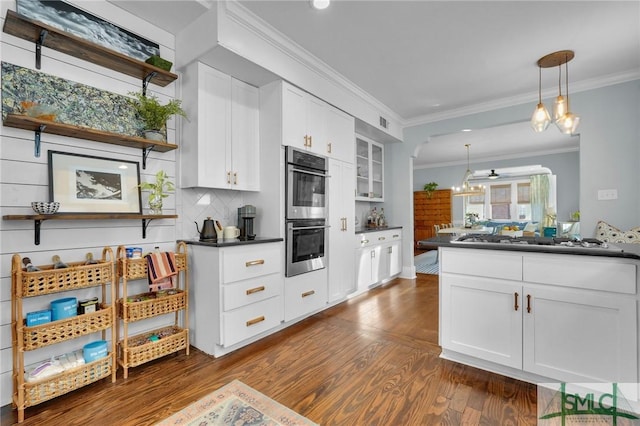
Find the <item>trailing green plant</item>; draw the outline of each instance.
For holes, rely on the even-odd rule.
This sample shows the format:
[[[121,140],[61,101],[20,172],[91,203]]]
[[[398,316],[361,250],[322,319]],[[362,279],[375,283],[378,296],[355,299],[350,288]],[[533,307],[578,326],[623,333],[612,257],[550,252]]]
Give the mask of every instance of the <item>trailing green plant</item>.
[[[427,197],[430,198],[435,190],[437,189],[438,185],[436,182],[429,182],[424,185],[424,190],[427,194]]]
[[[129,92],[135,98],[130,100],[138,116],[145,124],[145,130],[150,130],[163,131],[166,126],[166,122],[172,115],[179,115],[188,120],[186,113],[181,106],[181,100],[175,99],[171,99],[167,104],[162,105],[157,97],[150,95],[145,96],[140,92]]]
[[[175,188],[173,182],[169,181],[167,175],[164,170],[161,170],[156,173],[155,178],[155,182],[144,182],[140,183],[139,187],[143,190],[150,191],[148,200],[150,207],[159,203],[161,207],[162,199],[167,197],[170,195],[166,191],[173,191]]]

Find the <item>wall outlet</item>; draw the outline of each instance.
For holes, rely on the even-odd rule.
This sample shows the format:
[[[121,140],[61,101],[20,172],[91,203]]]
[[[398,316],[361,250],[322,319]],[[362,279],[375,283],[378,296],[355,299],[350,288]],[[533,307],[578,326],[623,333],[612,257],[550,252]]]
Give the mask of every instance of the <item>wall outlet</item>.
[[[597,199],[600,200],[614,200],[618,198],[618,196],[617,189],[604,189],[602,190],[598,190],[597,195]]]

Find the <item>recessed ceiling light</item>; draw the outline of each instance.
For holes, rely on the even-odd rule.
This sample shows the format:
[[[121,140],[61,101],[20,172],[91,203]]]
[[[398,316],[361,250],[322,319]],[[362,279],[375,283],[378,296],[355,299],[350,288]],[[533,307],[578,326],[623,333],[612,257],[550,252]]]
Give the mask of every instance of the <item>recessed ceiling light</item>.
[[[465,132],[470,132],[473,130],[471,129],[463,129],[460,131]]]
[[[313,8],[317,10],[322,10],[328,8],[330,4],[330,0],[310,0],[310,3]]]

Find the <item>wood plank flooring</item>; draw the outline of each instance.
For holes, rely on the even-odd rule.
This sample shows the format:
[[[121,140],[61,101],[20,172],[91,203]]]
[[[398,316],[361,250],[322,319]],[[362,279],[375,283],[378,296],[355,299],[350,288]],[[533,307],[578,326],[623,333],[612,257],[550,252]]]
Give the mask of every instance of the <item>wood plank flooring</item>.
[[[234,379],[239,380],[321,425],[536,425],[536,386],[441,359],[437,342],[438,320],[438,276],[419,274],[416,280],[397,279],[388,284],[318,314],[280,332],[216,360],[194,348],[187,357],[183,351],[129,370],[129,378],[124,380],[120,370],[116,383],[105,380],[26,410],[24,425],[152,425]],[[1,411],[1,426],[10,425],[17,421],[16,411],[5,405]]]

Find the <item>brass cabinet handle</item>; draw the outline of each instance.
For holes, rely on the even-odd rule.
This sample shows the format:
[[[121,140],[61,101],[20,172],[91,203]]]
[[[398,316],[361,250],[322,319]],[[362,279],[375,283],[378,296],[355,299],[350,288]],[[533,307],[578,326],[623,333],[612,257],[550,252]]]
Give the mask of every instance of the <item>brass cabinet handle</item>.
[[[399,236],[399,234],[395,234],[394,233],[393,238],[398,238]]]
[[[233,173],[234,179],[234,184],[236,185],[238,184],[237,179],[237,172],[235,172]]]
[[[393,253],[393,247],[391,246],[389,247],[388,248],[388,253]]]
[[[369,243],[369,240],[365,239],[366,240],[362,240],[361,243],[361,244],[365,244]]]
[[[301,296],[302,298],[313,295],[314,293],[315,295],[315,291],[314,290],[310,290],[310,291],[305,292],[301,294]]]
[[[231,182],[231,172],[229,172],[231,171],[227,172],[227,183],[230,184]]]
[[[328,149],[327,151],[330,155],[332,152],[332,144],[330,141],[328,144]]]
[[[516,291],[514,294],[514,310],[517,311],[518,311],[519,307],[518,302],[519,295]]]
[[[304,138],[304,146],[306,147],[310,146],[308,144],[308,135],[305,135]]]
[[[260,316],[260,317],[255,318],[247,321],[246,324],[247,327],[254,325],[265,320],[265,318],[264,316]]]
[[[264,286],[260,286],[258,287],[246,290],[246,295],[248,295],[263,291],[265,290],[265,288]]]
[[[386,239],[386,237],[379,237],[378,240],[381,241]]]
[[[309,139],[309,147],[312,147],[312,136],[309,136],[308,141]]]
[[[262,259],[258,259],[260,260],[255,260],[246,262],[245,265],[247,267],[253,266],[260,265],[264,264],[266,262]]]
[[[528,294],[527,297],[527,313],[530,313],[531,311],[531,295]]]

